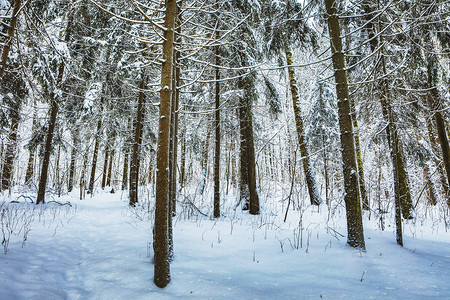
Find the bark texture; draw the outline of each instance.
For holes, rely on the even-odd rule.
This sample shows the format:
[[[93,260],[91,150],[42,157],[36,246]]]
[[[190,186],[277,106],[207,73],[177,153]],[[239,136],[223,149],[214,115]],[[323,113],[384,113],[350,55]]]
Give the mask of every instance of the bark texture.
[[[244,204],[244,209],[249,209],[250,214],[254,215],[259,214],[260,207],[259,206],[259,199],[256,187],[256,168],[254,144],[253,132],[252,113],[251,109],[252,105],[249,98],[245,95],[246,91],[245,90],[251,88],[251,79],[243,77],[239,79],[238,88],[244,91],[244,96],[240,98],[239,108],[240,124],[241,146],[241,152],[240,156],[241,164],[241,197],[240,201]]]
[[[170,260],[169,237],[169,164],[170,124],[171,102],[173,87],[174,34],[177,5],[175,0],[167,0],[166,2],[164,39],[163,44],[163,61],[161,73],[160,110],[157,158],[156,191],[155,224],[153,237],[154,259],[154,282],[158,287],[163,288],[170,282]]]
[[[356,157],[349,99],[348,84],[345,66],[345,57],[342,48],[342,41],[340,35],[341,30],[337,13],[337,6],[338,4],[336,0],[325,0],[325,6],[328,17],[327,23],[331,40],[332,61],[335,72],[334,76],[336,83],[336,89],[338,101],[338,110],[343,171],[344,183],[344,196],[347,218],[347,233],[348,231],[347,243],[351,246],[356,248],[365,249],[365,244],[360,201],[358,194],[358,183]]]
[[[132,150],[132,155],[130,167],[129,199],[129,206],[135,206],[138,202],[138,189],[139,181],[140,149],[142,138],[143,121],[144,113],[145,93],[144,95],[145,82],[145,78],[143,73],[139,86],[140,90],[138,100],[137,112],[135,125],[134,130],[134,138]]]

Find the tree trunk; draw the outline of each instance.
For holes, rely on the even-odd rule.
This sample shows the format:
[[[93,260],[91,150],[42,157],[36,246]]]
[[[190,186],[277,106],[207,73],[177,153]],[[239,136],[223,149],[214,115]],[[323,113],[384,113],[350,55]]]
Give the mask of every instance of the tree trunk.
[[[182,133],[181,152],[180,157],[180,182],[179,186],[180,192],[183,187],[184,187],[186,179],[186,133],[186,129],[184,129],[181,131]]]
[[[8,142],[4,159],[3,169],[2,170],[1,187],[0,191],[8,189],[12,187],[12,177],[14,165],[14,161],[17,145],[18,120],[12,120],[10,131],[8,137]]]
[[[140,91],[138,100],[137,113],[135,125],[133,146],[131,163],[130,168],[130,176],[129,199],[129,206],[135,206],[138,201],[139,162],[140,148],[142,138],[143,124],[144,112],[145,96],[144,91],[146,83],[145,76],[143,73],[142,75],[139,87]]]
[[[19,14],[20,12],[21,4],[21,0],[15,0],[11,17],[7,34],[7,38],[3,47],[0,64],[0,80],[1,80],[5,71],[7,65],[8,57],[13,41],[14,36]]]
[[[115,156],[114,143],[115,143],[114,138],[113,138],[111,142],[110,149],[110,155],[108,169],[106,186],[111,187],[112,181],[112,172],[114,157]]]
[[[353,99],[350,99],[350,102],[352,114],[352,120],[354,131],[355,145],[356,157],[358,169],[358,175],[359,189],[362,206],[364,210],[370,210],[370,205],[365,185],[365,180],[363,164],[362,155],[360,145],[360,139],[358,129],[358,122],[356,116],[356,109],[355,104]]]
[[[123,171],[122,182],[122,190],[123,190],[127,189],[128,183],[128,166],[129,154],[127,150],[124,155]]]
[[[44,152],[44,156],[42,162],[41,174],[40,178],[38,191],[37,200],[36,204],[45,203],[45,193],[47,181],[49,164],[50,164],[50,155],[52,146],[52,142],[55,128],[58,109],[58,105],[55,99],[52,99],[52,103],[51,105],[49,125],[47,134],[45,147]]]
[[[77,126],[72,133],[73,146],[71,150],[71,154],[69,170],[68,188],[68,192],[70,192],[73,190],[75,173],[76,158],[77,156],[79,144],[79,129]]]
[[[358,183],[356,157],[349,99],[348,85],[345,64],[345,58],[342,49],[342,41],[340,35],[340,27],[337,12],[337,0],[325,0],[325,5],[328,18],[327,22],[331,40],[331,46],[333,66],[335,71],[334,75],[336,83],[336,90],[338,101],[338,110],[340,133],[343,172],[344,178],[344,195],[347,217],[347,230],[348,232],[347,243],[351,246],[356,248],[365,249],[365,244],[360,201],[358,194]]]
[[[290,51],[286,51],[286,56],[289,74],[290,86],[291,93],[296,124],[296,128],[299,145],[301,156],[302,163],[305,176],[310,199],[310,203],[313,205],[320,205],[321,201],[316,182],[315,177],[314,171],[311,164],[309,154],[306,146],[304,128],[303,123],[303,119],[301,115],[300,103],[299,99],[297,82],[296,81],[294,68],[292,66],[292,54]]]
[[[94,151],[93,152],[91,171],[89,183],[88,192],[91,193],[91,197],[93,195],[95,178],[96,172],[96,168],[98,156],[99,146],[99,137],[101,133],[102,125],[102,115],[100,115],[97,124],[95,139]],[[100,111],[102,112],[103,109],[104,97],[102,94],[100,105]]]
[[[427,186],[428,201],[427,202],[428,205],[433,205],[433,206],[437,204],[437,200],[434,188],[433,183],[430,178],[430,171],[428,166],[426,164],[423,168],[423,173],[424,181]]]
[[[208,116],[206,123],[207,132],[206,134],[206,138],[203,144],[202,158],[201,163],[202,171],[200,184],[199,189],[199,194],[203,195],[206,185],[207,185],[208,173],[208,165],[209,143],[211,135],[210,125],[210,121]]]
[[[181,55],[175,48],[173,58],[174,62],[173,71],[173,84],[171,110],[171,122],[170,137],[169,166],[170,164],[169,173],[169,208],[171,212],[170,218],[176,214],[177,179],[177,169],[178,147],[178,142],[179,102],[179,98],[180,94],[177,88],[180,84],[180,77],[181,73],[180,71],[179,62]],[[181,45],[181,29],[180,24],[181,22],[179,12],[180,8],[177,6],[176,31],[174,39],[176,38],[176,44]],[[172,228],[170,227],[169,230],[171,253],[173,252],[172,235]],[[171,226],[171,219],[168,225]]]
[[[244,96],[240,98],[239,112],[240,118],[241,149],[240,160],[241,158],[241,200],[244,204],[244,210],[248,206],[250,214],[254,215],[259,214],[260,209],[259,204],[259,199],[256,187],[256,167],[254,145],[253,133],[252,114],[251,109],[252,105],[249,98],[245,94],[245,89],[248,89],[251,84],[249,78],[240,78],[238,82],[238,88],[244,91]]]
[[[106,185],[106,181],[108,169],[109,156],[110,152],[108,141],[107,139],[107,144],[105,145],[105,149],[104,154],[105,152],[104,160],[102,176],[102,180],[101,185],[102,190],[104,189]]]
[[[174,33],[177,7],[176,0],[166,0],[165,26],[163,45],[163,60],[161,73],[160,110],[157,157],[156,193],[155,224],[153,234],[154,262],[154,282],[158,287],[163,288],[170,282],[170,260],[169,237],[169,171],[169,151],[171,100],[173,89],[173,67],[174,45]]]
[[[250,196],[249,180],[248,169],[248,160],[247,162],[248,154],[248,147],[247,143],[245,139],[246,133],[245,110],[244,106],[246,106],[244,98],[241,98],[239,107],[240,139],[240,157],[239,155],[240,163],[240,182],[239,180],[240,188],[240,198],[239,203],[241,203],[243,210],[249,210]]]
[[[432,151],[436,158],[442,157],[441,149],[439,145],[438,144],[438,140],[435,135],[432,124],[430,120],[427,120],[427,127],[428,135],[431,146]],[[438,169],[440,180],[444,194],[445,199],[449,200],[450,195],[449,192],[449,185],[447,179],[445,175],[445,169],[442,163],[441,164],[441,159],[436,159],[436,164]]]
[[[428,66],[428,86],[430,90],[429,105],[430,109],[433,113],[435,124],[437,131],[442,154],[444,168],[446,172],[447,178],[447,183],[450,187],[450,149],[449,142],[447,134],[443,117],[441,112],[443,109],[442,101],[440,98],[435,82],[435,59],[434,55],[429,59]],[[450,198],[447,194],[447,204],[450,208]]]
[[[215,70],[215,133],[215,144],[214,167],[214,217],[219,219],[220,215],[220,149],[220,144],[221,140],[220,135],[220,74],[218,67],[216,67]],[[215,65],[217,66],[220,64],[219,49],[218,45],[215,48]],[[216,39],[218,36],[218,32],[216,32]]]
[[[26,173],[25,178],[25,185],[31,185],[34,171],[35,157],[35,149],[30,149],[29,158],[28,160]],[[37,109],[36,100],[34,100],[34,111],[32,125],[32,129],[33,133],[36,129],[37,119]]]
[[[391,152],[395,152],[395,157],[391,154],[391,158],[396,160],[392,161],[393,167],[397,170],[393,170],[394,176],[394,180],[398,180],[398,189],[394,193],[398,199],[395,200],[400,206],[401,213],[405,219],[411,219],[412,200],[408,182],[408,174],[406,169],[402,147],[397,132],[397,127],[395,121],[395,117],[391,107],[390,98],[388,91],[388,83],[386,80],[382,80],[377,87],[380,93],[380,101],[382,108],[383,117],[388,124],[386,128],[386,133]],[[377,30],[373,22],[375,8],[372,7],[372,2],[366,1],[363,6],[368,23],[366,25],[370,42],[370,47],[372,52],[378,48],[379,40],[375,35]],[[385,60],[384,55],[380,49],[380,65],[376,66],[376,68],[382,67],[382,75],[386,75]],[[396,137],[397,141],[390,141]],[[396,144],[397,149],[393,149],[393,148]],[[380,27],[377,31],[381,31]],[[375,73],[375,77],[379,74]]]

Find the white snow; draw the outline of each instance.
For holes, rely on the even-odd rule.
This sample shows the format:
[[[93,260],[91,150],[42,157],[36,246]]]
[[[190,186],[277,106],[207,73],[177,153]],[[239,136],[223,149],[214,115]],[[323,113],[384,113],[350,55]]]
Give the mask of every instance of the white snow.
[[[147,208],[153,209],[153,201],[135,209],[128,208],[127,194],[101,192],[83,201],[77,200],[78,191],[55,200],[62,202],[69,201],[75,206],[71,208],[53,203],[46,204],[46,211],[31,223],[27,240],[23,249],[21,236],[13,236],[6,255],[0,254],[0,299],[9,299],[251,299],[450,299],[450,235],[435,212],[428,211],[427,219],[412,221],[404,224],[404,249],[396,245],[393,220],[386,220],[387,231],[380,231],[376,217],[364,218],[367,252],[361,252],[346,246],[345,233],[345,213],[339,204],[330,213],[325,206],[304,208],[300,211],[289,211],[288,222],[283,223],[284,211],[275,212],[267,201],[259,217],[231,209],[218,221],[200,215],[187,220],[188,208],[179,208],[174,221],[175,258],[171,267],[172,282],[164,289],[159,289],[153,283],[152,217]],[[17,199],[17,195],[8,198],[4,193],[2,199],[8,201]],[[329,212],[333,217],[328,220]]]

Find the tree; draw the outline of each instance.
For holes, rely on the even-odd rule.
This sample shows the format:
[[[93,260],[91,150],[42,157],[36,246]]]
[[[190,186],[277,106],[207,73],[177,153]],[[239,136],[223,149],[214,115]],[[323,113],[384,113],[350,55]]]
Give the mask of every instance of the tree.
[[[171,103],[173,88],[173,74],[174,46],[175,24],[177,8],[176,0],[166,0],[164,23],[163,58],[161,73],[160,109],[157,158],[156,191],[155,222],[153,237],[154,259],[155,266],[154,271],[154,282],[158,287],[163,288],[170,282],[170,262],[169,239],[169,203],[169,151]]]
[[[327,21],[330,38],[333,65],[336,84],[336,91],[338,102],[338,111],[340,134],[341,147],[344,182],[344,196],[347,218],[347,243],[351,246],[356,248],[365,249],[365,244],[362,220],[360,200],[358,196],[358,186],[356,156],[349,99],[348,84],[345,65],[345,57],[343,52],[340,27],[338,13],[338,0],[325,0],[325,4],[326,12],[328,17]]]

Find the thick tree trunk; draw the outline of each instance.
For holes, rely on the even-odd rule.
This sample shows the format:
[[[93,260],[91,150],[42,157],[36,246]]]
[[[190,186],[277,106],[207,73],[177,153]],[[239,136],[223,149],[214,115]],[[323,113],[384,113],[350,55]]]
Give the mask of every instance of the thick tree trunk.
[[[163,288],[170,282],[170,260],[169,237],[169,171],[169,151],[171,100],[173,89],[173,67],[174,45],[174,33],[177,7],[176,0],[166,0],[165,25],[163,48],[163,60],[161,73],[160,112],[158,137],[157,160],[156,191],[155,224],[153,234],[154,262],[154,282],[158,287]]]
[[[240,151],[239,155],[240,163],[240,178],[239,182],[240,186],[240,198],[239,202],[241,203],[243,210],[249,210],[250,196],[249,180],[248,171],[248,163],[247,159],[248,155],[248,147],[247,143],[245,139],[246,133],[245,110],[244,106],[246,105],[244,100],[245,99],[241,98],[239,110],[240,136]]]
[[[315,177],[314,171],[311,164],[309,154],[306,145],[304,129],[303,123],[303,119],[301,115],[300,103],[299,99],[297,83],[295,76],[295,72],[292,66],[292,54],[290,51],[286,51],[286,56],[289,74],[290,86],[291,93],[296,124],[296,128],[299,145],[301,156],[302,164],[305,176],[310,199],[310,203],[313,205],[320,205],[321,201],[316,182]]]
[[[129,206],[135,206],[138,202],[138,191],[139,179],[140,149],[142,137],[143,125],[144,112],[145,96],[144,91],[146,83],[144,73],[142,76],[139,87],[140,89],[138,101],[137,112],[134,134],[134,139],[132,151],[132,157],[130,167],[130,175],[129,198]]]
[[[360,201],[358,194],[358,185],[356,155],[353,132],[349,99],[348,85],[345,66],[345,58],[342,49],[342,41],[340,35],[340,27],[337,12],[337,0],[325,0],[325,5],[328,18],[328,27],[330,35],[333,66],[335,71],[334,75],[336,83],[336,89],[338,101],[338,110],[340,133],[343,172],[344,178],[344,188],[345,192],[344,197],[347,216],[347,230],[348,232],[347,243],[351,246],[356,248],[365,249],[365,244]]]
[[[250,99],[246,97],[245,93],[244,91],[244,96],[240,98],[239,112],[240,118],[241,149],[240,160],[241,158],[241,201],[244,205],[244,210],[248,204],[249,213],[254,215],[259,214],[260,210],[259,203],[259,199],[256,187],[256,166],[254,145],[253,132],[252,116]],[[250,83],[248,78],[240,78],[238,82],[238,88],[244,90],[249,88]]]

